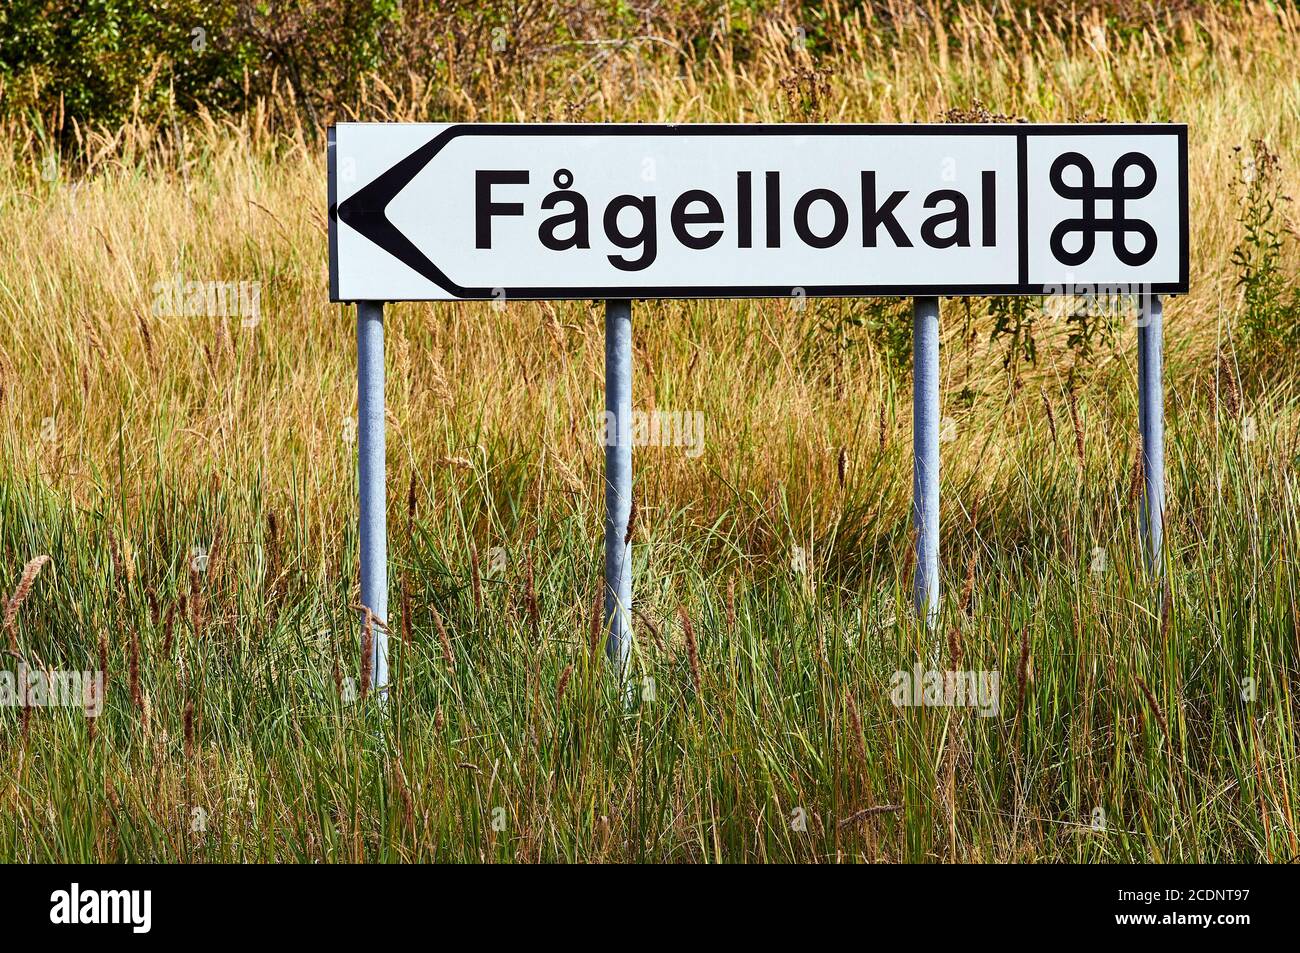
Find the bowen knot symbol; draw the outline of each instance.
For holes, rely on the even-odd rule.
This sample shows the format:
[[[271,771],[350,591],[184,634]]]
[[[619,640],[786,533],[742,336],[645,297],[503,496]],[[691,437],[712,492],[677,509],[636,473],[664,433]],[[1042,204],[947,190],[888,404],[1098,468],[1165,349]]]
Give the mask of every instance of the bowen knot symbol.
[[[1144,265],[1154,257],[1158,239],[1150,222],[1125,216],[1125,202],[1143,198],[1152,192],[1156,179],[1155,165],[1148,156],[1135,152],[1129,152],[1119,157],[1113,165],[1110,187],[1096,186],[1093,166],[1087,158],[1076,152],[1066,152],[1056,158],[1050,169],[1050,183],[1056,193],[1065,198],[1079,200],[1082,204],[1082,217],[1062,220],[1053,230],[1050,239],[1051,250],[1055,258],[1065,265],[1076,266],[1086,262],[1094,253],[1097,231],[1111,231],[1114,254],[1119,261],[1133,267]],[[1096,213],[1097,200],[1111,201],[1112,218],[1098,218]],[[1073,231],[1080,234],[1079,249],[1073,252],[1066,251],[1064,238]],[[1065,169],[1072,167],[1080,171],[1080,185],[1068,185],[1064,180]],[[1126,238],[1129,232],[1136,232],[1143,240],[1139,251],[1129,251]],[[1141,170],[1143,178],[1135,185],[1125,184],[1125,173],[1135,167]]]

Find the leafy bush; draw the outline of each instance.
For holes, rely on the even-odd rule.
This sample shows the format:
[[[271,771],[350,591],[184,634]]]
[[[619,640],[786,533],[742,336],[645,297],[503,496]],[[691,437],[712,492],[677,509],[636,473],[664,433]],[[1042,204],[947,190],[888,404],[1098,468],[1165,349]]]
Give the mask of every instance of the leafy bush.
[[[35,112],[65,136],[75,123],[99,122],[110,126],[138,110],[147,117],[178,105],[187,110],[202,102],[218,108],[234,107],[243,94],[245,70],[257,68],[254,51],[238,23],[238,4],[224,0],[7,0],[0,8],[0,110],[9,115]]]
[[[1247,353],[1263,366],[1289,352],[1300,342],[1300,288],[1290,283],[1286,262],[1288,250],[1285,246],[1286,227],[1282,219],[1282,206],[1290,200],[1281,191],[1280,161],[1263,140],[1254,139],[1248,152],[1237,149],[1242,155],[1240,180],[1243,188],[1242,204],[1239,219],[1244,234],[1231,255],[1242,295],[1242,307],[1238,330]]]
[[[296,110],[315,129],[362,102],[369,82],[410,93],[417,86],[431,91],[426,118],[464,118],[455,112],[473,108],[473,93],[487,84],[509,82],[511,71],[530,65],[559,66],[592,56],[592,50],[648,31],[682,52],[696,37],[708,35],[724,3],[670,4],[640,16],[613,0],[592,0],[523,4],[510,0],[145,0],[7,0],[0,8],[0,118],[34,117],[66,139],[78,123],[113,127],[137,112],[147,120],[203,109],[238,113],[258,98],[292,91]]]

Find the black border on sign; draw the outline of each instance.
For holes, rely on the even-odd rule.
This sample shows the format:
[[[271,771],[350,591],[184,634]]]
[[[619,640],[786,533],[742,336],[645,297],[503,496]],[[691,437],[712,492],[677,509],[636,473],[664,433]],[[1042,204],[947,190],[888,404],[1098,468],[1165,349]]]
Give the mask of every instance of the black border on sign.
[[[364,217],[368,226],[386,231],[408,246],[412,259],[386,250],[458,300],[537,300],[786,298],[799,286],[807,297],[869,297],[1042,295],[1060,286],[1028,283],[1027,139],[1032,135],[1175,135],[1178,143],[1180,239],[1179,281],[1139,286],[1152,294],[1185,294],[1189,286],[1189,241],[1187,145],[1188,125],[1171,123],[1054,124],[745,124],[460,123],[452,125],[343,202],[346,221],[351,203],[357,220]],[[1011,135],[1017,137],[1018,243],[1018,282],[1013,284],[910,283],[905,285],[653,286],[470,288],[458,285],[438,269],[386,220],[385,206],[446,143],[461,135],[545,136],[836,135],[969,135],[984,136]],[[337,231],[340,207],[337,198],[335,125],[327,127],[329,273],[331,302],[339,302]],[[392,175],[401,183],[389,195],[379,183]],[[380,193],[374,201],[354,202],[366,189]],[[384,298],[388,301],[438,301],[442,298]],[[420,153],[424,161],[411,161]],[[405,165],[407,174],[397,173]]]
[[[338,242],[336,209],[337,203],[336,162],[336,144],[335,125],[330,125],[327,130],[327,205],[328,211],[327,222],[329,265],[329,286],[330,302],[339,301],[339,283],[337,265]]]

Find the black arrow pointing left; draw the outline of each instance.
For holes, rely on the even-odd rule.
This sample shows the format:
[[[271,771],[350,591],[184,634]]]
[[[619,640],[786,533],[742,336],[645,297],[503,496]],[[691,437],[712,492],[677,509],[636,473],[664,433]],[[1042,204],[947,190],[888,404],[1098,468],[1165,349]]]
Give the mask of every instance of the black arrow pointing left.
[[[453,282],[388,219],[386,212],[388,205],[428,164],[456,133],[456,129],[448,129],[400,161],[334,208],[331,202],[331,214],[427,279],[454,294],[465,296],[467,291]],[[336,259],[332,250],[331,263]]]

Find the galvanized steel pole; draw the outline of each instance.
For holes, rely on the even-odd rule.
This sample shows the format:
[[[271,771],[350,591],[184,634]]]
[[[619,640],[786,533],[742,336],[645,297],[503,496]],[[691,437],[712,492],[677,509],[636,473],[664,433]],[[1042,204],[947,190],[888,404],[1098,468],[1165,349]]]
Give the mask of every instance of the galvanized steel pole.
[[[360,509],[360,584],[362,604],[369,609],[379,624],[372,626],[373,635],[371,687],[386,693],[387,683],[387,566],[383,302],[364,301],[357,303],[358,382],[358,462]]]
[[[1163,390],[1162,378],[1163,366],[1162,346],[1163,304],[1160,295],[1144,293],[1141,299],[1141,308],[1138,325],[1138,377],[1139,419],[1142,443],[1142,461],[1145,490],[1141,517],[1141,532],[1148,565],[1153,570],[1158,570],[1161,563],[1165,501]]]
[[[606,653],[620,675],[624,676],[630,648],[632,600],[631,545],[628,532],[632,500],[632,361],[631,302],[626,300],[606,301],[605,327],[605,429],[604,620],[607,634]]]
[[[935,297],[916,297],[914,301],[914,325],[913,330],[914,370],[913,445],[914,454],[913,521],[915,536],[915,561],[914,598],[916,611],[931,627],[937,622],[939,607],[939,481],[940,475],[939,440],[939,299]]]

